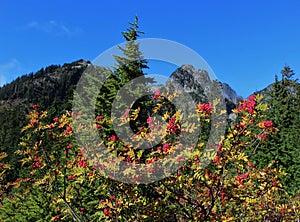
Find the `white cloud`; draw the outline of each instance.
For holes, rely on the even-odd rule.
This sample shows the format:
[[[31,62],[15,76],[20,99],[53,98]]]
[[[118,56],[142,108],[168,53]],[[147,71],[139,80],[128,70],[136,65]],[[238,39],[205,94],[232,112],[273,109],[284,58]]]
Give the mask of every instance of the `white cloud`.
[[[1,73],[0,76],[0,87],[4,85],[6,82],[5,75],[4,77]]]
[[[26,24],[22,29],[25,30],[31,29],[43,32],[48,33],[59,35],[67,35],[75,33],[81,30],[77,29],[71,29],[61,22],[59,22],[54,20],[50,20],[48,21],[32,21]]]
[[[21,74],[19,73],[23,71],[22,70],[20,62],[16,59],[12,59],[6,63],[4,63],[0,64],[0,86],[4,85],[8,81],[13,79],[15,75]]]

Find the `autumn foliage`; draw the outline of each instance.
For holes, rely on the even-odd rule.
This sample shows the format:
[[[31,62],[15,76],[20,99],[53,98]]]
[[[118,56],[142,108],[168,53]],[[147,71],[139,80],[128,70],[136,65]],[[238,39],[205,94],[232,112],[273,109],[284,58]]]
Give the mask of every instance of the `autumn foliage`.
[[[226,134],[212,152],[203,152],[205,144],[201,141],[189,156],[174,174],[162,180],[148,184],[127,184],[111,179],[101,170],[108,166],[103,165],[99,168],[97,160],[93,161],[85,155],[85,149],[77,144],[74,135],[72,123],[72,113],[67,113],[49,122],[45,121],[48,112],[42,111],[35,105],[28,116],[28,124],[23,129],[25,135],[17,152],[21,157],[22,168],[26,169],[23,177],[1,188],[3,190],[12,189],[11,195],[7,196],[3,195],[1,214],[5,214],[4,209],[12,201],[17,202],[22,200],[29,208],[36,203],[34,210],[41,210],[35,201],[30,201],[30,195],[37,192],[43,195],[43,199],[48,204],[47,219],[55,221],[69,221],[73,219],[79,221],[210,221],[235,221],[239,220],[250,221],[291,221],[299,218],[299,203],[297,199],[291,199],[281,186],[280,179],[284,172],[275,168],[271,165],[260,168],[249,161],[249,155],[259,149],[260,144],[265,142],[276,130],[271,122],[267,120],[263,114],[268,107],[260,103],[261,97],[253,94],[247,101],[242,102],[234,112],[237,117],[236,121],[229,126]],[[143,156],[147,164],[164,157],[168,152],[172,152],[173,144],[170,142]],[[215,110],[213,104],[197,105],[200,121],[209,122],[210,117]],[[128,164],[139,164],[143,155],[127,147],[119,158],[125,157]],[[180,127],[176,113],[172,116],[166,116],[167,130],[170,134],[176,134]],[[101,126],[110,121],[109,117],[99,116],[95,119],[96,130],[101,130]],[[115,135],[106,135],[108,147],[121,143]],[[203,158],[210,159],[210,164],[203,166]],[[146,126],[140,132],[147,132]],[[1,169],[6,167],[2,164]],[[150,116],[148,122],[152,121]]]

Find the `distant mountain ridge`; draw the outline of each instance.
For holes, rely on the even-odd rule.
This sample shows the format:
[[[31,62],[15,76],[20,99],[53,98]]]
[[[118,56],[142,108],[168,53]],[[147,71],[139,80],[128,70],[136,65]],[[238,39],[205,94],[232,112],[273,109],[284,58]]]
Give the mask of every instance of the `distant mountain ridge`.
[[[237,104],[244,99],[243,97],[237,94],[235,90],[231,88],[229,84],[223,82],[221,83],[222,85],[222,89],[224,98],[228,100],[233,102],[233,103]]]
[[[45,68],[41,69],[35,73],[31,73],[27,75],[23,75],[10,83],[0,87],[0,105],[16,104],[25,104],[38,103],[47,107],[51,105],[55,100],[58,102],[62,101],[63,102],[65,101],[65,97],[69,97],[73,88],[77,83],[80,78],[82,73],[90,62],[81,59],[77,61],[70,63],[66,63],[62,66],[58,65],[51,65]]]
[[[266,101],[270,96],[270,92],[273,90],[274,84],[275,83],[272,83],[263,89],[256,92],[257,93],[263,95],[264,98],[262,99]],[[295,93],[295,88],[292,87],[290,90]],[[300,83],[295,83],[299,85],[300,85]],[[280,80],[279,83],[281,82]]]
[[[91,62],[82,59],[71,63],[66,63],[62,66],[58,65],[53,65],[43,68],[34,74],[32,73],[19,77],[10,83],[0,87],[0,107],[15,104],[23,104],[29,105],[33,103],[38,103],[47,107],[51,106],[54,101],[61,103],[61,102],[65,102],[65,97],[71,99],[74,87],[75,87],[85,69]],[[204,70],[197,70],[191,65],[186,64],[174,71],[170,76],[180,83],[185,90],[201,98],[194,98],[199,102],[204,101],[203,94],[206,96],[210,89],[209,86],[210,79],[208,73]],[[242,97],[237,94],[235,90],[230,87],[229,84],[220,82],[224,98],[231,103],[236,104],[243,99]]]

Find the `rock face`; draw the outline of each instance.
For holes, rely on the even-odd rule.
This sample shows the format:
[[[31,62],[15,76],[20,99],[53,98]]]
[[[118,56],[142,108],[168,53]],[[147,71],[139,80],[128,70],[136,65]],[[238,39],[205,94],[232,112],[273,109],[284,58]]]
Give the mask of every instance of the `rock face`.
[[[185,92],[189,93],[195,102],[202,103],[206,101],[207,100],[206,96],[210,91],[211,82],[209,77],[206,71],[202,70],[195,70],[193,66],[191,65],[183,65],[172,73],[167,84],[172,84],[172,86],[176,89],[174,90],[179,90],[183,88]]]
[[[237,94],[227,83],[221,83],[222,85],[222,89],[224,98],[228,100],[229,101],[233,102],[234,104],[238,104],[242,99],[243,101],[243,97],[242,97],[238,95]]]
[[[194,101],[198,103],[202,103],[210,101],[214,98],[218,97],[223,97],[226,104],[227,112],[230,113],[232,108],[240,101],[243,99],[240,95],[239,97],[236,92],[226,83],[222,83],[216,80],[212,81],[211,80],[206,70],[197,70],[191,65],[183,65],[172,73],[170,77],[169,83],[173,85],[175,89],[183,88],[187,92],[190,94]]]

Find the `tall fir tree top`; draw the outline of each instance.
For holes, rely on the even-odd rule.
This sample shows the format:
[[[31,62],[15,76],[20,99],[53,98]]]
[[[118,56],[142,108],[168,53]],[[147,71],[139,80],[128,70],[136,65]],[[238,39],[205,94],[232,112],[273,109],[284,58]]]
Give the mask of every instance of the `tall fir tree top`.
[[[141,31],[140,32],[138,22],[138,16],[135,17],[135,22],[129,22],[130,25],[125,32],[122,32],[123,37],[126,39],[125,47],[123,48],[119,46],[119,48],[122,52],[124,56],[113,55],[117,63],[115,69],[115,75],[119,77],[122,83],[125,83],[137,77],[145,76],[144,75],[143,69],[148,68],[147,61],[143,58],[142,53],[139,48],[139,43],[135,42],[140,35],[145,33]]]
[[[293,77],[295,73],[294,72],[288,65],[285,65],[283,69],[281,70],[282,80],[292,80]]]
[[[144,34],[144,32],[137,30],[139,29],[138,20],[138,16],[135,16],[135,22],[130,22],[128,23],[132,26],[126,29],[128,30],[124,32],[122,32],[123,37],[127,40],[125,41],[133,41],[137,40],[137,39],[139,36],[139,34]]]

